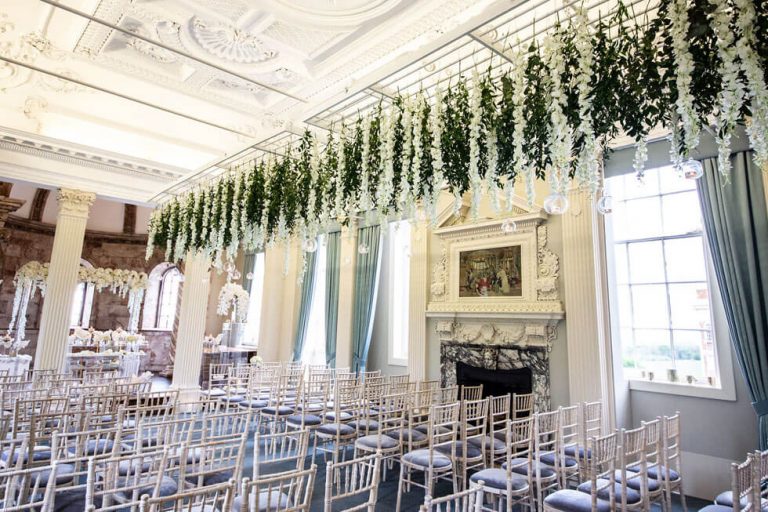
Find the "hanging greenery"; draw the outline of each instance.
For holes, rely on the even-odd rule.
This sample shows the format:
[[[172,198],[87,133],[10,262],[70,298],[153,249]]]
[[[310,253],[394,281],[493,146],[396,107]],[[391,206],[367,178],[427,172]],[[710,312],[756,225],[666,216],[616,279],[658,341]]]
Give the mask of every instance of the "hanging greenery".
[[[636,140],[635,171],[642,178],[648,133],[656,127],[666,127],[672,134],[671,162],[680,170],[698,144],[701,132],[713,126],[720,153],[720,171],[727,175],[731,133],[737,125],[746,125],[757,164],[768,167],[768,93],[765,60],[768,47],[768,16],[763,0],[662,0],[654,20],[638,19],[621,3],[610,16],[589,25],[585,12],[575,9],[568,22],[512,52],[510,69],[493,69],[463,77],[443,90],[437,88],[429,101],[421,92],[411,97],[397,96],[389,107],[380,106],[331,130],[323,148],[308,131],[286,156],[253,163],[251,168],[232,172],[210,185],[175,198],[155,210],[150,221],[148,255],[156,248],[164,249],[167,260],[179,261],[190,251],[203,251],[220,267],[224,260],[233,258],[241,245],[252,250],[296,236],[311,241],[334,222],[347,223],[354,218],[384,219],[389,216],[412,217],[420,204],[434,223],[438,191],[446,189],[454,195],[457,210],[465,193],[471,194],[471,213],[476,215],[481,198],[490,194],[492,208],[500,210],[499,193],[503,188],[507,211],[511,211],[514,181],[523,178],[529,203],[534,202],[534,179],[549,179],[553,195],[562,195],[571,180],[592,194],[599,187],[598,158],[612,139],[623,133]]]

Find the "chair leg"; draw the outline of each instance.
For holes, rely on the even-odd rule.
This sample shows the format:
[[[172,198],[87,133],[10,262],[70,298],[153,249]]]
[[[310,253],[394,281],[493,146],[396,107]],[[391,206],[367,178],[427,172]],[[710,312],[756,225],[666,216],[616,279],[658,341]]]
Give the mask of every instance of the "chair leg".
[[[404,465],[401,463],[400,473],[400,477],[398,487],[397,499],[396,504],[396,512],[400,512],[401,505],[401,501],[403,490],[404,479],[405,469]]]

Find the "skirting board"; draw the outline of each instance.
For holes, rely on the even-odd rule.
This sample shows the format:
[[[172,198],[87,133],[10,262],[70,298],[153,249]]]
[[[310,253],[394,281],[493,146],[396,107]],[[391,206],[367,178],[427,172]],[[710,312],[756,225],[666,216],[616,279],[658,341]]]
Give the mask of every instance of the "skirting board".
[[[731,488],[731,460],[690,452],[683,451],[681,454],[684,483],[684,490],[686,495],[708,500],[712,500],[720,493]]]

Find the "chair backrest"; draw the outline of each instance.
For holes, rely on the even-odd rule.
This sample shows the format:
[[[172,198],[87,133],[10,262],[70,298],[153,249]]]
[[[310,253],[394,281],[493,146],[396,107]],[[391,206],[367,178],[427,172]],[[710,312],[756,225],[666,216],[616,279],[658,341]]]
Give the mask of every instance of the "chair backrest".
[[[421,391],[422,390],[436,390],[440,388],[440,380],[425,380],[423,381],[419,381],[417,385],[417,390]]]
[[[740,464],[734,463],[731,464],[732,493],[733,503],[742,505],[737,510],[750,511],[761,510],[760,491],[759,486],[759,481],[755,477],[759,469],[756,465],[760,462],[755,458],[754,454],[749,454],[748,459]]]
[[[201,421],[201,428],[200,437],[205,440],[213,440],[227,438],[238,437],[248,432],[250,426],[253,413],[252,409],[249,408],[244,410],[234,410],[205,415]]]
[[[0,501],[3,512],[46,512],[54,510],[54,493],[56,485],[58,467],[59,463],[54,461],[50,465],[31,468],[11,468],[0,470]]]
[[[621,504],[621,510],[628,510],[629,489],[639,491],[642,499],[642,509],[646,510],[649,506],[648,501],[649,496],[648,489],[648,466],[646,458],[647,433],[645,425],[631,430],[621,429],[620,433],[619,468],[621,475],[621,492],[616,501]],[[633,501],[632,505],[637,505]]]
[[[291,471],[303,469],[309,442],[309,430],[292,430],[286,432],[263,435],[257,432],[254,438],[253,472],[252,477],[254,481],[263,478],[264,476],[280,472]]]
[[[762,497],[768,495],[768,472],[768,450],[763,451],[758,451],[754,452],[753,457],[755,465],[755,472],[757,480],[757,485]]]
[[[586,440],[592,437],[597,437],[601,436],[603,432],[602,409],[602,401],[596,401],[594,402],[585,402],[581,403],[580,411],[581,437],[580,441],[582,446],[586,446]]]
[[[326,471],[324,512],[333,512],[335,503],[344,500],[344,511],[350,512],[360,510],[375,511],[381,472],[381,464],[382,456],[380,451],[375,454],[339,463],[328,462]],[[364,500],[358,504],[350,503],[350,500],[359,501],[360,499]]]
[[[519,394],[515,393],[512,398],[512,412],[511,419],[515,420],[530,416],[533,412],[533,406],[534,398],[533,393],[523,394]]]
[[[607,502],[610,510],[616,510],[616,462],[618,446],[618,437],[616,432],[605,436],[589,438],[587,444],[587,449],[591,456],[588,460],[590,479],[590,492],[592,503],[592,510],[598,510],[598,495],[603,502]],[[604,493],[608,494],[607,500]]]
[[[460,396],[461,400],[478,400],[482,399],[483,395],[483,384],[473,386],[468,386],[462,385],[460,389]]]
[[[430,496],[426,496],[424,504],[420,508],[420,512],[481,512],[483,503],[483,489],[481,483],[479,482],[469,489],[439,498],[433,498]]]
[[[461,402],[460,419],[460,432],[459,437],[463,446],[462,454],[465,459],[469,452],[468,446],[473,444],[481,447],[481,454],[485,454],[487,439],[486,441],[489,402],[488,399],[478,399],[476,400],[465,400]]]
[[[460,416],[460,402],[449,403],[451,404],[439,405],[433,405],[430,409],[428,426],[429,446],[429,465],[432,466],[432,459],[435,449],[441,446],[446,446],[450,447],[451,453],[451,460],[455,459],[455,455],[458,425]]]
[[[566,480],[578,473],[579,469],[578,465],[573,466],[566,464],[566,458],[570,455],[577,456],[581,437],[581,428],[579,419],[580,413],[580,407],[577,405],[568,407],[559,407],[559,414],[558,451],[556,461],[556,467],[562,476],[562,480],[561,485],[566,486]]]
[[[509,394],[501,396],[495,396],[489,397],[489,415],[488,430],[491,435],[502,434],[506,431],[511,415],[511,396]]]
[[[231,506],[236,492],[236,482],[233,480],[228,482],[202,487],[198,487],[167,496],[151,498],[147,495],[142,497],[139,510],[143,512],[182,512],[215,511],[226,512],[231,510]]]
[[[116,511],[136,511],[140,505],[142,496],[147,494],[151,497],[166,495],[179,490],[177,481],[165,473],[169,463],[169,452],[182,447],[166,447],[159,451],[152,452],[119,454],[103,461],[89,460],[88,467],[87,492],[86,491],[87,506],[100,503],[99,512]]]
[[[680,421],[680,413],[678,412],[674,415],[669,417],[665,416],[662,419],[662,448],[663,470],[668,473],[665,478],[670,481],[669,471],[674,470],[680,475],[682,475],[681,466]]]
[[[238,437],[201,440],[187,446],[187,452],[190,456],[181,461],[184,467],[182,472],[187,482],[194,486],[204,486],[213,479],[220,482],[222,477],[233,478],[238,482],[241,476],[244,461],[247,433],[243,433]]]
[[[310,510],[315,478],[317,469],[314,463],[309,469],[282,473],[251,481],[247,478],[243,481],[240,494],[243,498],[242,511],[261,510],[267,510],[271,512],[309,512]]]
[[[228,363],[213,363],[209,365],[208,381],[207,388],[208,390],[225,386],[227,382],[229,369],[232,365]]]
[[[510,485],[513,481],[513,473],[517,473],[516,478],[526,478],[529,490],[533,488],[534,427],[534,418],[530,416],[519,420],[507,422],[505,430],[506,451],[505,453],[507,478],[506,480]],[[525,468],[525,470],[520,472],[514,472],[519,468]]]
[[[434,390],[433,399],[433,403],[438,404],[448,404],[459,400],[459,386],[448,386],[450,387],[445,387]]]

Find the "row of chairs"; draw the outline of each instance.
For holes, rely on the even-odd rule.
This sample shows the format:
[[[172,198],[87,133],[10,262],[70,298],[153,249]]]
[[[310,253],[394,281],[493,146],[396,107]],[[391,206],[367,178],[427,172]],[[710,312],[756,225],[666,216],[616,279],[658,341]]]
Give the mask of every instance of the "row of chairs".
[[[725,491],[716,496],[714,504],[703,508],[702,511],[709,512],[717,512],[725,510],[733,510],[752,511],[765,510],[768,506],[768,451],[757,451],[749,454],[743,463],[731,463],[731,490]]]

